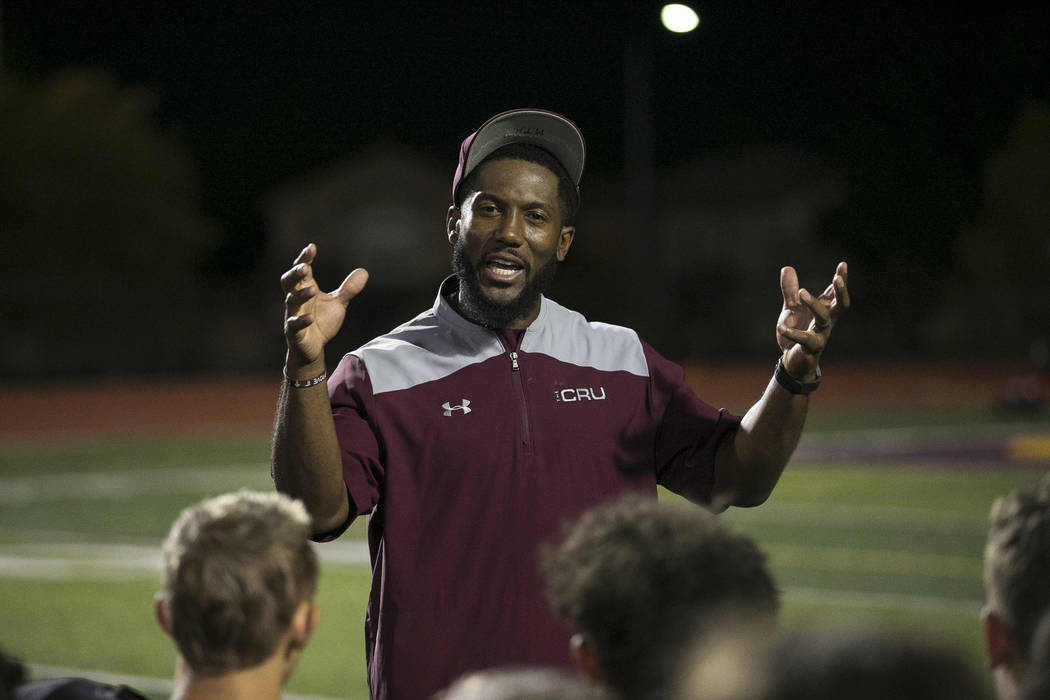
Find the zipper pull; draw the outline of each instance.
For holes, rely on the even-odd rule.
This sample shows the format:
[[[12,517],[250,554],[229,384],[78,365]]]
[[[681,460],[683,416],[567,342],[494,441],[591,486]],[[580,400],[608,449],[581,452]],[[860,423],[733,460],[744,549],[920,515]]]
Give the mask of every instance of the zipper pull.
[[[517,351],[510,352],[510,357],[513,371],[518,371],[519,367],[517,357]]]

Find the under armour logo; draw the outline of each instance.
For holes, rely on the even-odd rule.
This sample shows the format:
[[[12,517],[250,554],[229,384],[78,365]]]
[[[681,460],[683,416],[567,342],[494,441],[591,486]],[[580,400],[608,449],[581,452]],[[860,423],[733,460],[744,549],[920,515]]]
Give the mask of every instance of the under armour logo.
[[[443,415],[446,416],[451,416],[453,411],[460,410],[465,414],[470,413],[472,409],[469,408],[470,400],[463,398],[461,405],[450,405],[450,402],[446,402],[441,405],[444,410]]]

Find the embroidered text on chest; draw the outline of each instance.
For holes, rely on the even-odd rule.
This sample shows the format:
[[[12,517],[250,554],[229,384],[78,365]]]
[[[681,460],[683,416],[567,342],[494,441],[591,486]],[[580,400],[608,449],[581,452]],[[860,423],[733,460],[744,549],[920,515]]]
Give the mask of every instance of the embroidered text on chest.
[[[555,390],[554,394],[556,402],[572,402],[598,400],[602,400],[606,399],[606,393],[604,387],[591,388],[570,388]]]

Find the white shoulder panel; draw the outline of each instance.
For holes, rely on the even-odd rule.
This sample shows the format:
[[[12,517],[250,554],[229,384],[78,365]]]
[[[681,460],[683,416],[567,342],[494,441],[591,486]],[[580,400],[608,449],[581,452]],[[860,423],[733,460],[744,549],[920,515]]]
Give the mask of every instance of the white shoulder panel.
[[[374,394],[405,389],[445,377],[467,366],[487,360],[504,352],[502,345],[493,333],[479,327],[467,330],[443,324],[431,309],[390,332],[367,343],[351,353],[363,361],[370,377]]]
[[[640,339],[635,331],[625,327],[595,322],[588,322],[582,314],[568,309],[545,297],[540,316],[525,335],[521,348],[524,352],[544,354],[564,362],[605,371],[624,371],[643,377],[650,376]]]

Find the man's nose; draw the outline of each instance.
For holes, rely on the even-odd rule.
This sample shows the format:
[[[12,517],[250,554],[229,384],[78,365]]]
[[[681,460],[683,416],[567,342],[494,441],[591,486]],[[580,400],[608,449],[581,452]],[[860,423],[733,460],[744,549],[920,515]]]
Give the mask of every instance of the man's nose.
[[[509,245],[520,245],[524,237],[524,227],[525,225],[523,213],[515,209],[509,209],[503,218],[497,232],[497,237]]]

